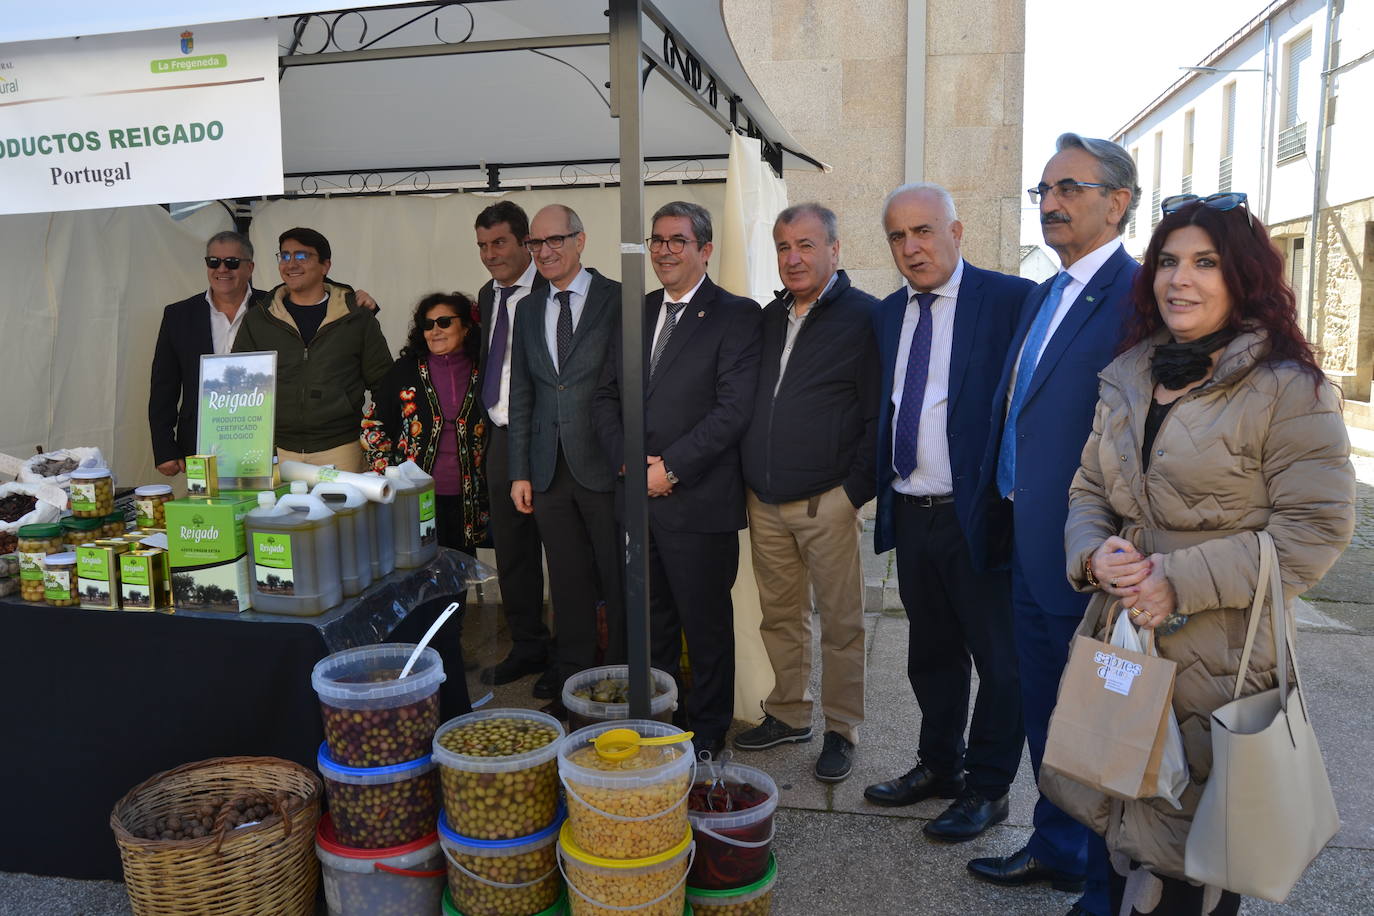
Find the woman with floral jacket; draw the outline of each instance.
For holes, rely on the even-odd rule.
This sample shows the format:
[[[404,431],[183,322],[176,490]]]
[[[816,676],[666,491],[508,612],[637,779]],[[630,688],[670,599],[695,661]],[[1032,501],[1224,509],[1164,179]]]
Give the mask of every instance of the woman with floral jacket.
[[[363,417],[361,437],[369,469],[382,473],[386,467],[412,460],[435,478],[438,534],[440,545],[469,551],[486,539],[488,508],[483,472],[484,420],[476,385],[480,339],[473,316],[476,308],[470,299],[460,293],[426,295],[417,305],[407,339],[398,359],[373,393],[374,402]]]

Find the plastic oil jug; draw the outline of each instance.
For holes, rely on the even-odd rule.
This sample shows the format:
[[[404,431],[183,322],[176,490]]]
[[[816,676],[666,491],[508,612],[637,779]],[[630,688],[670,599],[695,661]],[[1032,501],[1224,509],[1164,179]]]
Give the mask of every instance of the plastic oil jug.
[[[371,557],[371,516],[367,507],[369,502],[358,489],[346,483],[325,482],[315,485],[310,495],[321,498],[334,513],[339,525],[340,565],[343,597],[351,597],[361,593],[373,580]]]
[[[339,526],[334,513],[322,499],[308,494],[304,482],[293,482],[292,493],[277,500],[271,491],[260,492],[257,506],[244,518],[244,526],[251,566],[253,608],[263,613],[308,616],[318,615],[343,600],[340,570]]]
[[[368,520],[370,535],[370,560],[374,582],[395,570],[394,504],[369,500],[367,506]],[[384,476],[375,472],[365,472],[365,476],[380,477]]]
[[[399,465],[386,468],[386,477],[396,491],[396,498],[393,507],[396,566],[400,568],[414,568],[422,566],[434,559],[438,548],[437,533],[435,487],[434,479],[411,460]]]

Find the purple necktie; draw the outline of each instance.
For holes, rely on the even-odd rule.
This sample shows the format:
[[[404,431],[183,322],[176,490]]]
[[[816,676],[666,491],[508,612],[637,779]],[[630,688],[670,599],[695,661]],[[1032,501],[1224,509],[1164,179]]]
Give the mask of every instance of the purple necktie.
[[[512,285],[501,287],[496,319],[488,355],[488,361],[483,380],[482,397],[484,405],[489,412],[500,401],[501,382],[506,352],[509,322],[507,310],[507,302],[518,286]]]
[[[893,466],[901,479],[907,479],[917,466],[917,441],[920,419],[928,376],[932,336],[932,305],[936,297],[936,293],[928,292],[915,295],[920,309],[918,323],[913,330],[902,391],[901,403],[894,432]]]

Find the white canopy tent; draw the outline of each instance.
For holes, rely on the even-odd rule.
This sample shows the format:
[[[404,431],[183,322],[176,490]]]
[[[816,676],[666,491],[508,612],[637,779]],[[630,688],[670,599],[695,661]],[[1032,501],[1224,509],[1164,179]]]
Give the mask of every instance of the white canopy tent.
[[[389,340],[399,345],[412,301],[434,288],[474,290],[483,281],[469,235],[472,218],[490,200],[451,192],[516,193],[527,209],[556,199],[580,210],[605,259],[586,260],[624,283],[625,341],[642,339],[644,213],[670,198],[695,199],[740,224],[717,229],[722,238],[752,239],[771,214],[753,213],[748,206],[785,200],[785,192],[694,183],[722,179],[735,133],[757,138],[759,155],[773,167],[818,167],[769,112],[734,53],[718,3],[684,0],[385,2],[340,11],[325,3],[228,0],[190,17],[218,21],[280,16],[282,137],[288,201],[225,202],[176,223],[155,207],[0,218],[0,270],[9,300],[0,311],[0,360],[11,380],[7,423],[0,425],[0,452],[24,455],[36,445],[100,445],[125,480],[145,480],[151,465],[145,417],[146,376],[161,306],[205,285],[198,261],[207,236],[251,212],[255,245],[270,252],[281,227],[305,223],[323,230],[335,245],[335,274],[378,295]],[[35,4],[7,12],[6,39],[16,42],[188,25],[186,5],[165,0],[132,0],[117,6],[87,2]],[[629,469],[627,606],[631,609],[632,667],[647,668],[645,532],[644,468]],[[728,265],[739,292],[770,289],[772,265],[751,256],[760,246],[747,244],[743,262]],[[642,391],[626,386],[626,451],[642,451]],[[640,378],[641,347],[627,344],[624,378]],[[620,182],[622,162],[646,164],[637,181]],[[276,284],[270,261],[260,256],[257,284]],[[732,173],[757,182],[760,170],[737,162]],[[647,708],[647,678],[640,675],[635,698]]]

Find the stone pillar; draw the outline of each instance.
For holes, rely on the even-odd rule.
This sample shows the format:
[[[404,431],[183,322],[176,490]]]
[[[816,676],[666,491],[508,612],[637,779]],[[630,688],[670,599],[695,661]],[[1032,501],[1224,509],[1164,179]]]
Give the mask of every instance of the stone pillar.
[[[781,122],[812,155],[834,167],[831,173],[791,171],[786,175],[791,203],[815,199],[834,210],[840,219],[842,264],[857,286],[881,297],[900,284],[883,236],[879,210],[885,193],[905,181],[906,37],[909,0],[724,0],[725,21],[746,71]],[[1018,267],[1024,0],[926,0],[926,47],[913,53],[924,53],[926,72],[925,179],[945,184],[954,195],[965,227],[964,253],[973,264],[1016,274]]]

